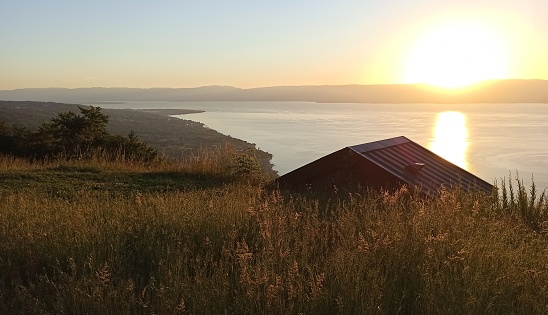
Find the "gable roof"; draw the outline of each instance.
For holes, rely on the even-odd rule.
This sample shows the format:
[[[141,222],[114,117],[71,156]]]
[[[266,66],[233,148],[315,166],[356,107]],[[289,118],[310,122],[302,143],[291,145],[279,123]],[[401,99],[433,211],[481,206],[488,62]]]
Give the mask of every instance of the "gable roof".
[[[461,185],[462,187],[476,189],[490,193],[493,186],[467,171],[435,154],[431,151],[405,137],[401,136],[393,138],[347,147],[312,162],[282,176],[278,180],[280,184],[298,185],[309,184],[342,167],[352,168],[351,172],[368,182],[372,182],[382,186],[401,185],[416,186],[424,193],[428,195],[436,194],[442,186]]]

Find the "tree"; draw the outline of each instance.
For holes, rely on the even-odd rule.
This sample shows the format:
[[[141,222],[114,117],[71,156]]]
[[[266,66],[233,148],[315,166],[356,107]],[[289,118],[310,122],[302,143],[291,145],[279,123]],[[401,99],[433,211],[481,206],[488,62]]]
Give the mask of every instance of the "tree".
[[[51,122],[43,124],[37,132],[42,135],[41,140],[53,140],[49,145],[54,153],[77,154],[80,152],[86,151],[96,146],[105,141],[109,134],[106,128],[108,121],[108,116],[101,113],[101,108],[91,106],[89,109],[78,107],[82,115],[77,115],[71,111],[58,114],[58,116],[51,119]]]
[[[13,146],[12,141],[13,143],[13,140],[10,129],[6,126],[4,122],[0,122],[0,152],[5,153],[9,152],[9,151]]]
[[[29,150],[28,145],[30,143],[30,139],[33,139],[32,132],[28,129],[24,127],[18,127],[14,126],[10,128],[7,127],[4,122],[0,122],[0,154],[7,154],[19,156],[26,155],[27,151]]]

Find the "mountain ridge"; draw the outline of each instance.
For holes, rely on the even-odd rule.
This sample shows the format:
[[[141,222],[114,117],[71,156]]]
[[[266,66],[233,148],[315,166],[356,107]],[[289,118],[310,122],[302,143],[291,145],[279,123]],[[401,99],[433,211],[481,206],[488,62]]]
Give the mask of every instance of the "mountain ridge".
[[[30,101],[81,102],[122,101],[299,101],[325,103],[548,103],[548,80],[528,80],[514,79],[485,81],[471,87],[455,90],[444,89],[422,84],[388,84],[366,85],[353,84],[345,85],[315,85],[293,86],[279,86],[252,88],[247,89],[230,86],[222,86],[218,85],[189,88],[137,88],[119,87],[111,88],[103,87],[81,88],[31,88],[8,90],[0,90],[0,100]]]

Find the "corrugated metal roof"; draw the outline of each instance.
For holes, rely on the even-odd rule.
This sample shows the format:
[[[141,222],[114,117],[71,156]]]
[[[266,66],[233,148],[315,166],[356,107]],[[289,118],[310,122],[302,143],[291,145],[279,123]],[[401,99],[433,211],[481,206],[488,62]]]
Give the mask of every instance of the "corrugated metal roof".
[[[379,141],[347,147],[317,160],[284,175],[279,178],[279,183],[304,184],[327,175],[333,170],[341,167],[341,164],[355,162],[359,164],[351,167],[361,166],[364,179],[369,181],[388,185],[396,182],[413,186],[419,187],[422,192],[428,195],[433,195],[437,193],[442,185],[447,187],[457,185],[462,187],[481,190],[488,193],[492,191],[493,186],[474,175],[437,155],[431,151],[405,137],[401,136]],[[349,160],[348,155],[355,156]]]
[[[439,190],[442,185],[448,186],[455,185],[460,185],[469,188],[479,189],[486,192],[492,192],[493,186],[467,171],[437,155],[431,151],[412,141],[402,136],[370,143],[348,147],[348,148],[374,163],[403,182],[413,186],[418,186],[426,193],[430,194]],[[418,170],[414,170],[415,167],[408,167],[415,164],[424,165]]]

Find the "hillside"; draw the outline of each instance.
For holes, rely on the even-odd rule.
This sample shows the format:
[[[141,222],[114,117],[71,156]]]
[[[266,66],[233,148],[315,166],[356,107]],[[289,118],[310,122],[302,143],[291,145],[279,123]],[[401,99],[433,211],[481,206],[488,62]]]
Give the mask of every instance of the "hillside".
[[[439,197],[430,198],[404,186],[398,189],[377,191],[366,187],[334,187],[332,191],[281,191],[269,185],[268,178],[256,173],[234,173],[234,166],[242,167],[232,149],[224,147],[213,154],[176,162],[166,159],[143,163],[120,159],[70,159],[31,161],[0,155],[0,298],[0,314],[441,314],[545,314],[548,307],[548,197],[520,181],[501,181],[497,194],[485,194],[479,191],[441,188]],[[32,127],[56,111],[74,109],[76,105],[51,103],[1,102],[0,115],[16,125]],[[189,125],[183,129],[163,115],[128,110],[108,111],[117,130],[145,124],[160,132],[167,126],[199,134],[202,129]],[[211,145],[224,138],[212,134]]]
[[[514,190],[502,183],[502,199],[472,191],[442,191],[439,198],[424,198],[404,187],[396,191],[338,190],[323,195],[295,194],[267,189],[262,183],[225,176],[222,167],[212,160],[183,163],[144,165],[79,160],[32,163],[0,156],[0,314],[427,314],[545,314],[548,306],[548,212],[546,195],[540,197],[517,182]]]
[[[142,140],[156,148],[168,158],[178,159],[201,149],[217,149],[222,147],[227,143],[239,150],[256,149],[254,144],[222,134],[214,130],[207,128],[201,123],[169,117],[172,112],[149,112],[125,109],[101,109],[109,118],[108,128],[110,132],[126,136],[132,131]],[[79,112],[76,104],[64,104],[48,102],[22,102],[0,101],[0,121],[5,122],[7,126],[26,127],[32,129],[37,127],[59,113],[68,111]],[[271,169],[271,154],[257,149],[256,154],[264,170]]]
[[[8,90],[0,91],[0,100],[22,100],[69,102],[106,102],[129,101],[296,101],[346,103],[548,103],[548,81],[542,80],[495,80],[484,82],[469,88],[455,91],[439,89],[425,85],[405,85],[401,84],[381,85],[345,85],[323,86],[282,86],[244,89],[226,86],[213,86],[194,88],[153,88],[149,89],[127,88],[81,88],[75,89],[53,88]]]

